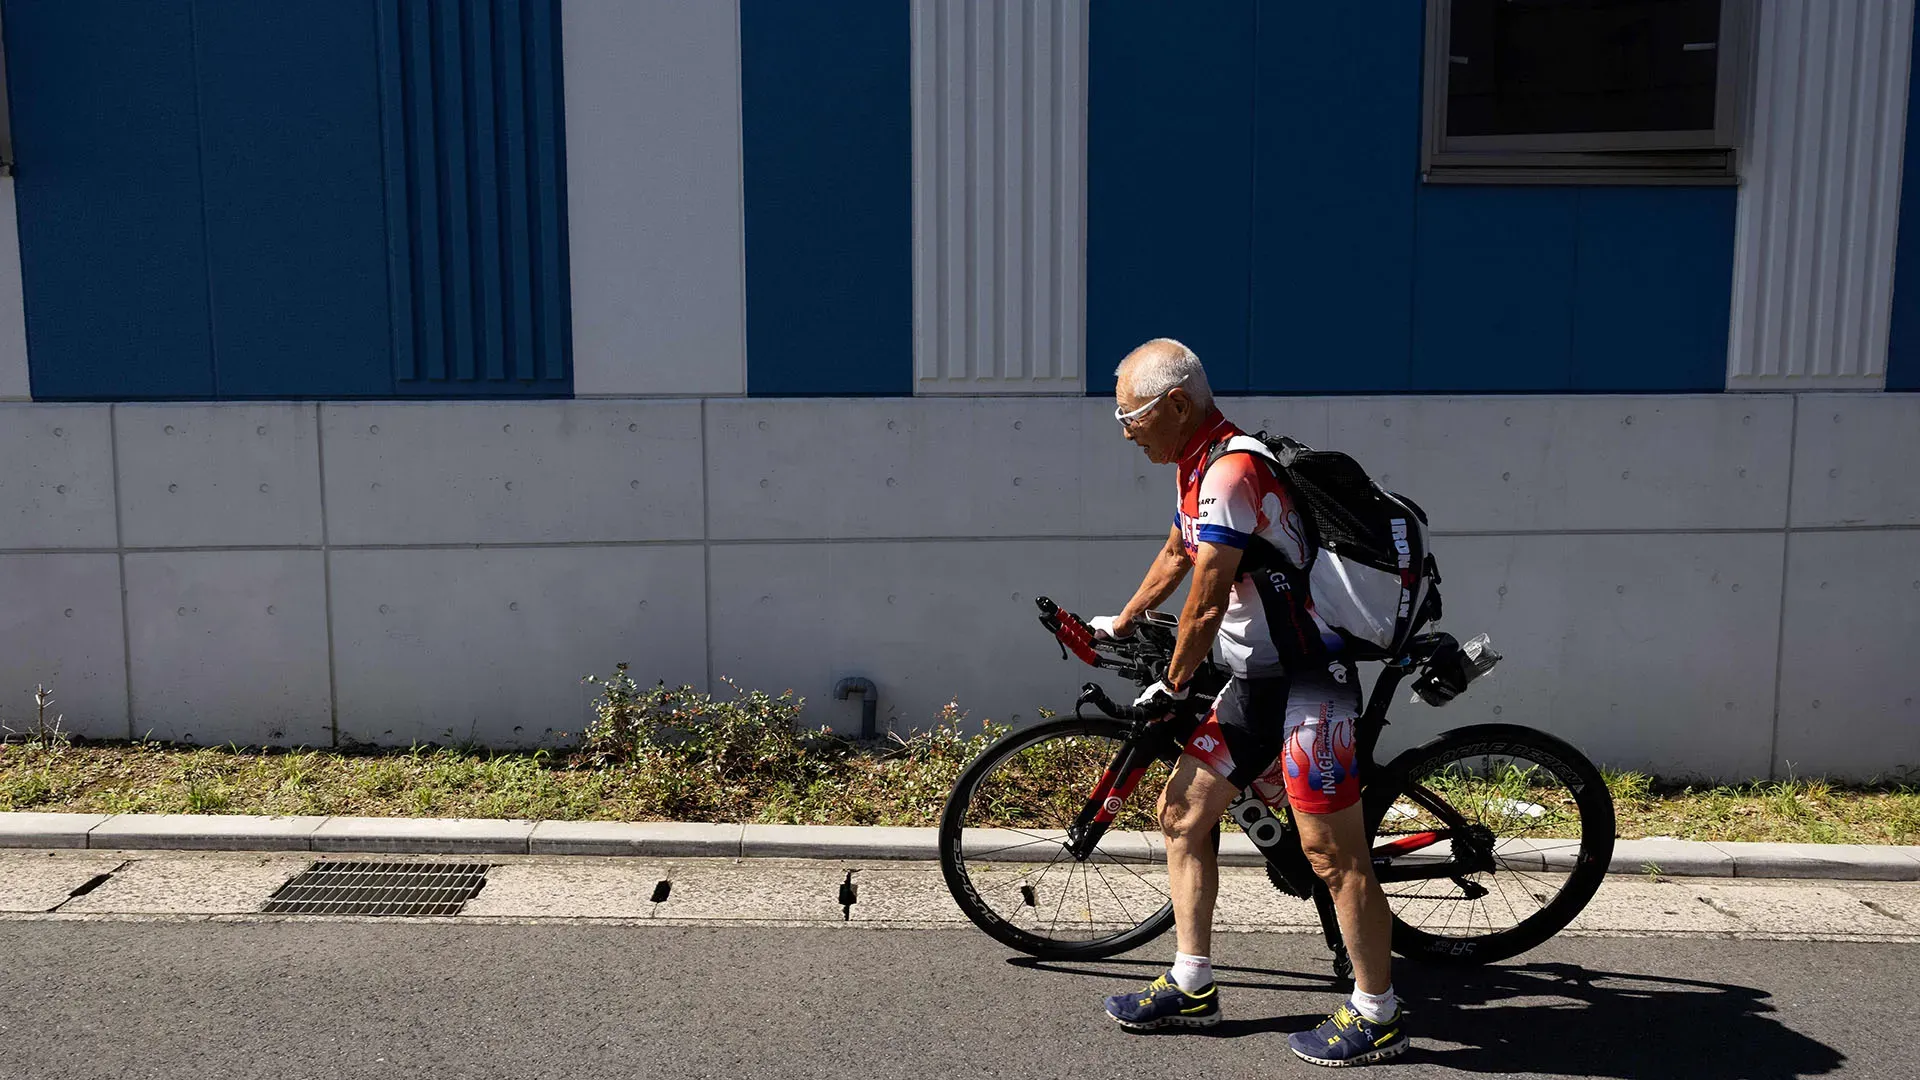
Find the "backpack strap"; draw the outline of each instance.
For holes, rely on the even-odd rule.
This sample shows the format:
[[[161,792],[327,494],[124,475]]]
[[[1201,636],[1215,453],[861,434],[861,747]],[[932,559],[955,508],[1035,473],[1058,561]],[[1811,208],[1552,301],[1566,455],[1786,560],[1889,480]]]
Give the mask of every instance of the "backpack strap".
[[[1312,450],[1311,448],[1287,436],[1270,436],[1263,431],[1255,435],[1237,435],[1215,442],[1209,449],[1207,462],[1209,466],[1220,457],[1230,453],[1245,452],[1262,457],[1280,470],[1291,467],[1294,459],[1299,453]]]
[[[1260,458],[1267,462],[1273,475],[1297,502],[1287,470],[1296,454],[1311,449],[1287,436],[1270,436],[1263,431],[1255,435],[1236,435],[1217,441],[1209,447],[1205,466],[1210,469],[1219,458],[1235,453],[1246,453]],[[1278,549],[1255,535],[1250,540],[1242,560],[1243,573],[1279,564],[1293,565]],[[1319,535],[1310,516],[1302,512],[1299,516],[1303,531],[1307,556],[1303,570],[1311,568],[1320,549]]]

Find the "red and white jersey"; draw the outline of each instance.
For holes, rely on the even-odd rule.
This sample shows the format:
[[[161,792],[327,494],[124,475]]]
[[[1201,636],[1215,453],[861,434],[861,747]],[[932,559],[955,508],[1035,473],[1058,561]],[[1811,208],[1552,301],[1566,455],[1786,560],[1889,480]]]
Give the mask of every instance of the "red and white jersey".
[[[1183,451],[1178,466],[1177,524],[1188,555],[1194,555],[1202,542],[1245,550],[1253,543],[1269,544],[1281,558],[1274,566],[1252,571],[1243,568],[1232,587],[1228,608],[1215,645],[1216,656],[1233,674],[1250,677],[1288,673],[1290,666],[1320,659],[1339,650],[1342,640],[1315,616],[1304,569],[1309,555],[1303,524],[1290,494],[1265,462],[1248,453],[1228,453],[1208,466],[1208,449],[1224,439],[1245,434],[1215,409]]]

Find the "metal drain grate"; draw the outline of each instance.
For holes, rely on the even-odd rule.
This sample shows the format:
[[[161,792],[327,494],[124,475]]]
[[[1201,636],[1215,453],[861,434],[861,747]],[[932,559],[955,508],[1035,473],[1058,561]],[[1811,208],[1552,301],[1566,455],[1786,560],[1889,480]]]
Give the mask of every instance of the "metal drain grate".
[[[280,914],[389,916],[455,916],[483,887],[491,864],[477,863],[375,861],[357,862],[331,861],[316,863],[275,892],[262,909],[263,913]]]

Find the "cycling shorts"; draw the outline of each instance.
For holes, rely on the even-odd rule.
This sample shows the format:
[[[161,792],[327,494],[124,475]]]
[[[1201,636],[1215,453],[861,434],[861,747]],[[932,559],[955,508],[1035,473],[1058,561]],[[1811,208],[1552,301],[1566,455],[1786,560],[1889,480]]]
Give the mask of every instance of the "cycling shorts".
[[[1357,673],[1350,664],[1335,664],[1328,672],[1299,677],[1233,677],[1217,696],[1213,708],[1188,741],[1184,752],[1241,790],[1251,785],[1257,797],[1277,809],[1285,800],[1299,813],[1329,814],[1355,804],[1360,795],[1355,728],[1360,706]]]

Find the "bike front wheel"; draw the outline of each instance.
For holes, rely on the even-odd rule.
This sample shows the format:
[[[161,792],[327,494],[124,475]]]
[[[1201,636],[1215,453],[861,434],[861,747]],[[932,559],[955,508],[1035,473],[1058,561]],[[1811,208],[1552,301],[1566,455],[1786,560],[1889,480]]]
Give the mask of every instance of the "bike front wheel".
[[[1385,769],[1383,786],[1367,791],[1368,827],[1375,834],[1372,859],[1393,916],[1393,947],[1403,956],[1448,964],[1484,964],[1506,959],[1534,948],[1567,926],[1593,896],[1609,867],[1616,832],[1611,795],[1598,769],[1569,743],[1543,732],[1513,725],[1480,725],[1449,731],[1399,757]]]
[[[962,772],[944,810],[939,837],[941,868],[957,905],[979,928],[1007,946],[1043,959],[1098,959],[1125,952],[1164,934],[1174,921],[1164,842],[1159,832],[1156,803],[1171,770],[1166,759],[1146,758],[1142,775],[1122,802],[1109,828],[1085,859],[1077,858],[1068,847],[1068,830],[1127,743],[1128,726],[1108,719],[1072,717],[1046,721],[1012,732],[992,744]]]

